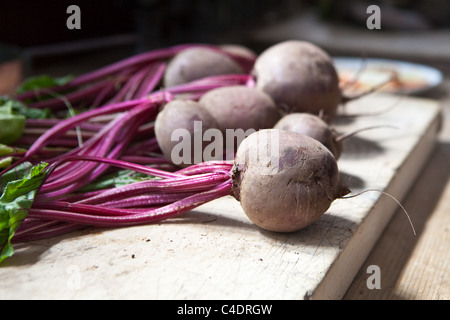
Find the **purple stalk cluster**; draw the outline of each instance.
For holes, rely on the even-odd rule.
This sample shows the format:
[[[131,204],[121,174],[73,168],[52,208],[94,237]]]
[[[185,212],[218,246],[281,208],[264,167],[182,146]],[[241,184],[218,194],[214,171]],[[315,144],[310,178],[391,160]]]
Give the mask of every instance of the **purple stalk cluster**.
[[[27,101],[29,107],[38,108],[47,108],[51,110],[66,110],[68,103],[72,106],[94,107],[124,101],[140,99],[144,98],[153,91],[160,82],[165,70],[168,60],[183,50],[194,47],[206,47],[212,50],[217,50],[230,56],[234,59],[246,70],[250,69],[254,61],[251,59],[224,51],[212,45],[192,44],[185,44],[154,50],[136,55],[91,72],[81,75],[64,85],[30,91],[17,95],[16,100]]]
[[[48,89],[27,92],[17,96],[18,100],[27,101],[30,107],[61,110],[69,104],[77,106],[91,106],[88,110],[68,118],[58,119],[30,119],[19,143],[30,145],[25,152],[16,154],[17,160],[5,172],[26,161],[33,163],[45,162],[49,164],[45,181],[39,190],[27,217],[22,223],[13,238],[13,242],[35,240],[69,232],[86,226],[119,227],[148,223],[176,216],[214,199],[230,194],[232,162],[208,162],[181,169],[175,167],[161,155],[154,133],[153,122],[163,105],[174,98],[196,99],[211,89],[231,85],[251,85],[252,77],[246,74],[213,76],[170,88],[155,90],[163,75],[166,61],[180,51],[194,45],[182,45],[141,54],[78,77],[63,86],[51,88],[52,96],[47,95]],[[150,175],[148,179],[112,188],[86,192],[82,188],[119,168]],[[55,97],[55,93],[62,95]]]
[[[77,161],[98,163],[132,170],[151,175],[152,179],[131,183],[123,186],[92,192],[69,194],[65,196],[56,197],[40,190],[27,217],[22,223],[12,241],[18,242],[42,239],[76,230],[87,226],[108,227],[123,227],[150,223],[174,217],[191,210],[203,204],[231,193],[231,162],[212,162],[199,164],[173,172],[148,167],[120,160],[85,156],[73,156],[54,163],[49,169],[49,175],[63,163]]]
[[[192,45],[184,45],[152,51],[136,55],[91,72],[81,75],[64,85],[55,87],[29,91],[18,95],[14,98],[21,101],[27,101],[29,107],[38,108],[48,108],[52,110],[65,109],[67,108],[66,104],[69,103],[73,106],[77,105],[85,105],[85,107],[96,106],[122,101],[141,98],[153,91],[164,71],[166,65],[165,61],[184,49]]]

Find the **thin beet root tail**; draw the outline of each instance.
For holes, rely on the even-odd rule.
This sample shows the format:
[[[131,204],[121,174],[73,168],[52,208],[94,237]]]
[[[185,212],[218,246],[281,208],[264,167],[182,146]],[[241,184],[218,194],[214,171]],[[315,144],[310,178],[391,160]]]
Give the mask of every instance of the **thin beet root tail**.
[[[337,142],[341,142],[361,132],[374,129],[387,128],[398,129],[398,127],[390,125],[373,125],[375,126],[371,126],[363,128],[356,129],[353,131],[348,133],[342,134],[336,137],[335,141]]]
[[[356,94],[352,96],[349,96],[344,93],[341,94],[341,104],[345,104],[349,102],[363,97],[376,92],[380,90],[386,85],[392,81],[395,77],[393,74],[391,77],[381,83],[374,86],[366,91]]]
[[[344,199],[348,199],[356,197],[361,195],[367,192],[377,192],[383,195],[387,196],[397,203],[397,204],[401,209],[404,213],[407,218],[412,230],[414,235],[416,235],[417,234],[412,221],[407,211],[400,201],[390,194],[384,191],[377,189],[367,189],[352,195],[343,196],[340,198]]]
[[[354,75],[353,79],[344,84],[341,89],[344,89],[352,86],[356,84],[360,76],[367,66],[367,55],[366,57],[365,55],[361,57],[362,59],[360,66],[358,70]]]
[[[349,114],[343,114],[339,115],[342,117],[351,118],[361,117],[364,116],[368,116],[372,117],[373,116],[377,116],[393,110],[395,107],[399,105],[402,99],[406,96],[408,96],[405,94],[399,95],[399,98],[390,106],[382,110],[378,111],[361,113]]]

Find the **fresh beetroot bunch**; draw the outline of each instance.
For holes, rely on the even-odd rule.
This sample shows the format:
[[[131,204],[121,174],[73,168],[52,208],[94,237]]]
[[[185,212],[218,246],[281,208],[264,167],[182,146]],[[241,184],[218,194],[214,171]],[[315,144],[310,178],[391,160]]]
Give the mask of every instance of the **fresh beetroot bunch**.
[[[32,108],[47,108],[57,113],[75,107],[88,109],[70,117],[28,121],[28,131],[18,140],[25,149],[14,150],[15,161],[1,172],[3,200],[2,225],[3,258],[12,254],[11,241],[26,241],[53,236],[88,226],[119,227],[144,224],[175,217],[214,199],[228,195],[238,200],[248,218],[263,229],[278,232],[294,232],[311,224],[327,211],[333,201],[346,195],[350,190],[340,181],[337,160],[340,154],[339,139],[326,123],[337,116],[337,107],[343,100],[334,66],[326,53],[312,44],[298,41],[288,41],[269,48],[258,57],[251,52],[235,48],[200,45],[177,46],[141,54],[78,77],[63,85],[26,92],[14,97]],[[245,136],[228,150],[215,149],[216,158],[195,160],[199,149],[202,154],[211,145],[203,144],[205,137],[212,139],[212,132],[218,132],[221,137],[239,130],[245,131]],[[203,142],[198,146],[191,140],[188,162],[181,166],[173,161],[173,151],[178,142],[172,134],[180,128],[191,138],[200,135]],[[320,128],[325,140],[307,131],[287,129],[280,124],[285,114],[316,114],[322,117],[307,116],[310,127]]]
[[[172,171],[163,170],[115,159],[82,155],[67,156],[50,164],[44,171],[45,177],[35,198],[27,217],[17,231],[14,240],[22,241],[52,236],[85,226],[120,227],[154,222],[174,217],[220,197],[231,195],[241,202],[244,211],[255,224],[267,230],[282,232],[296,231],[310,224],[323,214],[334,200],[346,194],[349,190],[340,183],[336,160],[327,148],[312,138],[292,132],[273,129],[257,131],[246,138],[239,147],[235,160],[231,161],[209,161]],[[115,167],[141,173],[141,180],[120,186],[84,192],[76,179],[70,182],[56,173],[70,163],[87,167],[91,164],[100,164],[100,167]],[[264,154],[269,143],[278,144],[268,158],[259,158],[253,156]],[[273,167],[268,171],[268,162],[269,158]]]
[[[255,57],[247,53],[241,53],[212,45],[194,44],[184,44],[150,51],[138,54],[109,65],[76,77],[65,83],[59,84],[46,80],[46,84],[36,88],[29,86],[27,90],[18,94],[14,98],[20,101],[26,102],[29,107],[42,109],[47,108],[53,111],[67,111],[68,106],[75,108],[90,108],[120,102],[144,98],[159,87],[170,87],[215,75],[234,74],[245,74],[253,64]],[[198,58],[203,61],[203,66],[198,65],[197,70],[201,68],[205,70],[198,74],[190,76],[186,81],[181,82],[164,84],[171,73],[178,72],[180,68],[184,70],[182,66],[174,65],[179,58],[194,50]],[[211,64],[217,65],[219,72],[207,67]],[[227,68],[227,64],[235,66],[234,68]]]

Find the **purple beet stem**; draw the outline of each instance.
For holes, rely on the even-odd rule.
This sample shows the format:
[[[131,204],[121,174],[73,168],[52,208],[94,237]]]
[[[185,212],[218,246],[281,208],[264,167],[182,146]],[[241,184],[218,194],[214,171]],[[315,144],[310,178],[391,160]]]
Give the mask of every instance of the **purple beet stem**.
[[[114,81],[104,80],[84,89],[70,93],[65,97],[51,99],[34,104],[35,107],[50,107],[63,103],[77,101],[93,95],[96,103],[100,103],[112,93],[113,86],[120,81],[125,81],[125,85],[115,95],[108,104],[84,112],[65,120],[32,120],[27,123],[40,127],[49,128],[31,146],[22,158],[13,165],[28,161],[45,153],[43,148],[52,143],[62,142],[61,137],[75,127],[98,131],[83,144],[57,157],[50,163],[47,180],[38,192],[36,200],[15,236],[13,241],[24,241],[45,238],[69,232],[86,226],[109,227],[119,227],[149,223],[178,216],[203,204],[231,193],[231,162],[217,162],[203,163],[173,172],[152,168],[120,159],[138,159],[144,163],[146,157],[132,154],[126,155],[127,146],[143,122],[154,119],[161,106],[172,99],[174,95],[182,94],[195,99],[211,89],[228,85],[252,85],[252,77],[248,75],[230,75],[214,76],[171,88],[166,88],[152,93],[161,78],[165,68],[165,63],[149,64],[150,62],[169,58],[182,50],[196,45],[182,45],[138,55],[78,77],[65,86],[25,93],[16,97],[19,101],[37,97],[46,91],[57,93],[96,81],[115,73],[122,74],[122,78]],[[84,197],[77,196],[77,190],[100,176],[110,167],[118,167],[152,175],[157,178],[134,183],[121,187],[89,193],[80,193]],[[99,125],[86,122],[92,118],[117,113],[125,113],[121,116],[105,125]],[[84,183],[77,182],[81,176],[87,178]],[[144,67],[141,72],[136,72],[136,67]],[[249,61],[240,61],[248,65]]]

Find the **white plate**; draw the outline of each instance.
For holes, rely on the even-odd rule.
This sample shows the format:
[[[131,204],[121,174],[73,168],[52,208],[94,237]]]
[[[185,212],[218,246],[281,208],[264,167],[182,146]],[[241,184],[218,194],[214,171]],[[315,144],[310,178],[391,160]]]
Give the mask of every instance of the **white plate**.
[[[382,59],[339,57],[333,59],[340,78],[341,84],[345,92],[351,91],[355,93],[367,91],[377,85],[388,82],[380,88],[379,91],[406,94],[410,94],[422,92],[438,85],[442,82],[443,77],[442,73],[438,70],[429,66],[407,62],[394,60]],[[355,79],[357,76],[357,80],[352,84],[348,83]],[[395,79],[391,78],[395,74]]]

